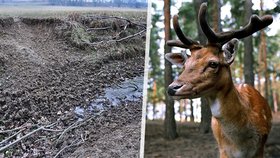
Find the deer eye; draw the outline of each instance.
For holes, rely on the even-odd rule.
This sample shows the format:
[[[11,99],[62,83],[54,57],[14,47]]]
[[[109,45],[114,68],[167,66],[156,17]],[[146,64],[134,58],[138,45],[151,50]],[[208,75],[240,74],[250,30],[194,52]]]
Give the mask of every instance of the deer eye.
[[[214,68],[214,69],[218,67],[219,65],[219,63],[218,62],[210,61],[209,63],[209,67]]]

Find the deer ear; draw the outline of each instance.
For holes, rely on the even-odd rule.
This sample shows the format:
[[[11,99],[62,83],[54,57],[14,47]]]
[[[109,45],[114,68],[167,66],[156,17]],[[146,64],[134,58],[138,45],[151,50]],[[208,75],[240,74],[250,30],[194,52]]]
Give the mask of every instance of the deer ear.
[[[222,48],[224,57],[225,59],[226,64],[230,65],[234,60],[236,53],[237,47],[238,49],[238,44],[239,40],[235,38],[231,40],[225,44],[224,44]]]
[[[187,54],[177,53],[168,53],[165,55],[165,59],[169,61],[171,63],[181,68],[183,67],[185,62],[188,57],[188,56]]]

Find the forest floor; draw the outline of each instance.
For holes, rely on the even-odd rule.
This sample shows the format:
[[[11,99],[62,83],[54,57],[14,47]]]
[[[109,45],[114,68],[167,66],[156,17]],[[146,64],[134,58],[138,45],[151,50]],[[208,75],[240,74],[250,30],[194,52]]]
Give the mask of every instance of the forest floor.
[[[199,123],[177,123],[177,131],[179,136],[177,139],[170,141],[165,140],[163,137],[163,121],[147,121],[146,125],[145,142],[145,158],[186,158],[184,157],[191,158],[217,158],[218,152],[218,148],[215,140],[212,133],[203,134],[199,132]],[[273,115],[273,126],[267,142],[265,148],[265,158],[279,158],[280,156],[280,112]]]
[[[143,78],[144,68],[146,21],[146,12],[139,12],[122,16],[108,13],[84,15],[73,13],[67,16],[57,18],[51,17],[47,18],[9,17],[0,18],[0,157],[139,157],[142,107],[142,96],[138,94],[128,101],[125,97],[113,98],[109,95],[114,88],[109,88],[116,86],[121,89],[129,89],[130,94],[136,91],[142,94],[142,88],[143,82],[139,84],[126,82],[126,87],[119,85],[125,81],[139,76]]]

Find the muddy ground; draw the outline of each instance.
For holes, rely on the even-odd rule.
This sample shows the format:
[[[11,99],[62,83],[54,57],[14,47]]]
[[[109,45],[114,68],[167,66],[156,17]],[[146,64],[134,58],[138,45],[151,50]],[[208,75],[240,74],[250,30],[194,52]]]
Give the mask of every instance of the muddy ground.
[[[126,79],[144,75],[144,66],[146,17],[145,13],[139,13],[137,17],[114,17],[114,15],[80,15],[74,13],[63,18],[25,18],[17,17],[0,19],[0,157],[139,157],[142,105],[141,97],[138,101],[130,101],[122,100],[117,106],[113,106],[104,96],[102,100],[103,109],[95,109],[91,102],[103,96],[106,88],[117,85]],[[85,111],[81,117],[75,111],[77,106],[87,109],[92,106],[90,111]]]
[[[215,140],[212,133],[203,134],[199,132],[199,124],[195,123],[177,123],[177,131],[179,136],[177,139],[170,141],[165,140],[163,137],[163,121],[147,121],[146,125],[145,142],[145,158],[217,158],[219,154],[218,153],[218,148]],[[265,148],[265,158],[279,158],[280,156],[280,113],[276,113],[278,114],[274,114],[273,126],[267,142]]]

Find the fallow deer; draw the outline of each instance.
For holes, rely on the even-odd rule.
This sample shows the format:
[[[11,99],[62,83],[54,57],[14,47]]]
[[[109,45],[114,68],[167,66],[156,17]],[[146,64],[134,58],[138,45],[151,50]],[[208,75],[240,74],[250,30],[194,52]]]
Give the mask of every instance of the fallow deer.
[[[164,57],[173,64],[184,68],[182,72],[177,79],[170,84],[167,91],[169,95],[176,99],[193,98],[204,97],[208,100],[212,114],[212,130],[215,138],[218,144],[219,152],[221,158],[248,158],[263,157],[264,151],[264,146],[271,128],[271,121],[272,117],[270,108],[265,98],[256,90],[252,86],[245,84],[235,85],[232,79],[230,67],[234,59],[239,39],[249,36],[271,24],[273,20],[269,14],[262,17],[255,15],[251,17],[250,22],[243,28],[238,30],[216,33],[210,27],[206,19],[207,4],[203,3],[200,7],[198,18],[201,27],[208,40],[207,45],[202,45],[195,41],[185,36],[180,28],[177,14],[173,18],[173,26],[179,40],[173,40],[167,41],[167,45],[190,49],[191,55],[184,53],[169,53]]]

